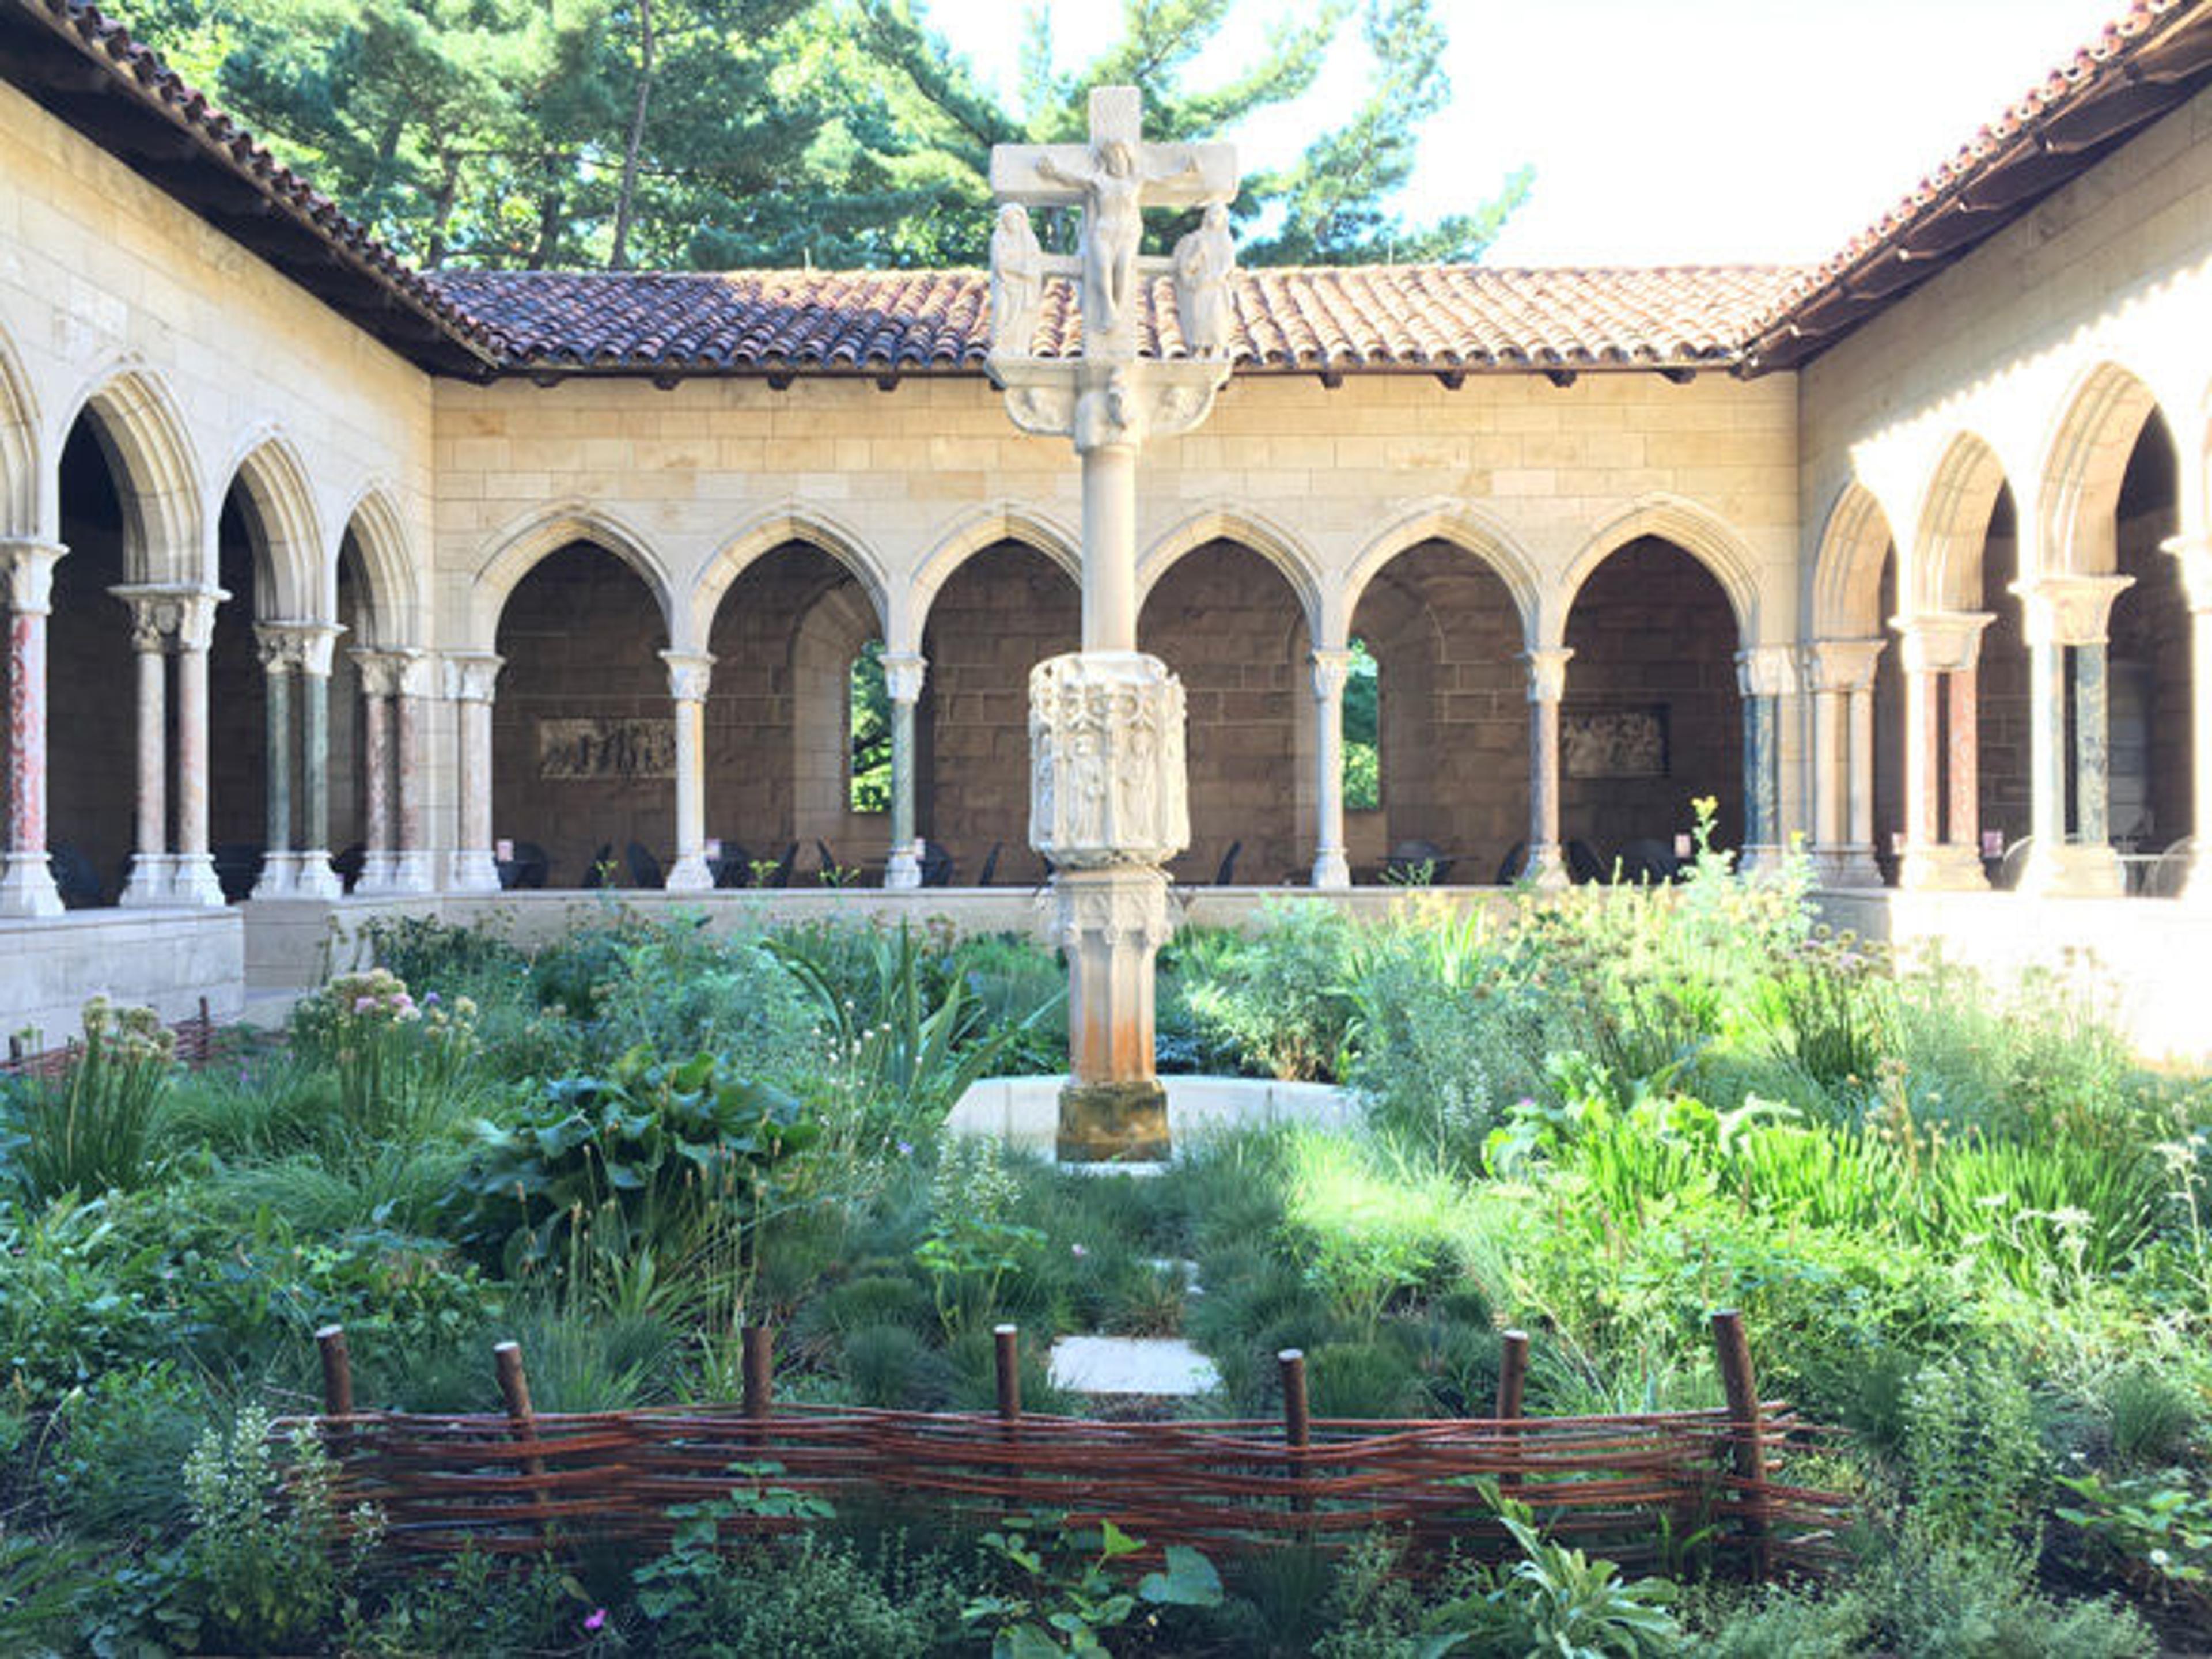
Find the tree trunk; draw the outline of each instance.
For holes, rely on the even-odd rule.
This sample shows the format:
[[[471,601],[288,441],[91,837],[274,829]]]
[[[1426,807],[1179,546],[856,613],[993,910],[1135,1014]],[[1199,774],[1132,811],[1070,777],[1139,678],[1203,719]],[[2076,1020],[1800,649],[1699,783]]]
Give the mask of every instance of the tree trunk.
[[[441,178],[433,202],[433,213],[425,263],[428,269],[440,269],[447,252],[447,231],[456,203],[462,162],[460,152],[457,149],[444,155]]]
[[[565,203],[565,192],[557,175],[558,157],[548,157],[544,195],[541,200],[537,241],[526,262],[527,269],[544,270],[551,263],[559,237]]]
[[[609,266],[617,270],[627,268],[629,263],[628,243],[634,216],[637,181],[650,102],[655,82],[654,30],[651,0],[638,0],[640,65],[636,95],[626,141]]]

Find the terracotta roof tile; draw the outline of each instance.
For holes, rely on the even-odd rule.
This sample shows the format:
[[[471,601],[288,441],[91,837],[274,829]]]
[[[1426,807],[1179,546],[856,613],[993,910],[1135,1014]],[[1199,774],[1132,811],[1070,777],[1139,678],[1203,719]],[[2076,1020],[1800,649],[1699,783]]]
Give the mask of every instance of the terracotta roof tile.
[[[1243,372],[1441,370],[1707,366],[1733,362],[1742,331],[1799,273],[1780,267],[1510,270],[1467,266],[1248,269],[1236,277],[1234,357]],[[988,281],[980,271],[958,270],[896,272],[574,273],[447,271],[427,278],[447,301],[479,323],[513,368],[670,373],[980,373],[988,344]],[[1071,284],[1054,283],[1041,311],[1036,348],[1043,356],[1071,356],[1080,348],[1080,314]],[[1140,347],[1148,353],[1185,354],[1170,283],[1151,283],[1139,323]]]

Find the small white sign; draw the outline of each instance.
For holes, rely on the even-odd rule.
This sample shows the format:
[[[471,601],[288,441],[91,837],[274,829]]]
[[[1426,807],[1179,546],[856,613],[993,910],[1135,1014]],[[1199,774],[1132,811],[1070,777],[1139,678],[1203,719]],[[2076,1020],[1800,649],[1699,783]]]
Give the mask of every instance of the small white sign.
[[[495,860],[501,862],[512,862],[514,857],[514,842],[511,839],[501,838],[495,842]]]
[[[1679,859],[1686,859],[1692,855],[1692,838],[1688,833],[1679,833],[1674,836],[1674,855]]]
[[[723,842],[719,838],[708,838],[705,843],[705,857],[711,861],[718,861],[723,857]]]

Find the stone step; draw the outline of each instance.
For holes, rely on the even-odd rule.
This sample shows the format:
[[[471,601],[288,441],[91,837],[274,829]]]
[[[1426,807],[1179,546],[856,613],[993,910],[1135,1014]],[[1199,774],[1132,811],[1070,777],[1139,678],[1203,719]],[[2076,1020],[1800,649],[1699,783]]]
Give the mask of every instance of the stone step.
[[[1193,1395],[1218,1388],[1219,1378],[1212,1362],[1182,1339],[1093,1336],[1067,1336],[1054,1343],[1048,1360],[1052,1385],[1066,1392],[1091,1395]]]

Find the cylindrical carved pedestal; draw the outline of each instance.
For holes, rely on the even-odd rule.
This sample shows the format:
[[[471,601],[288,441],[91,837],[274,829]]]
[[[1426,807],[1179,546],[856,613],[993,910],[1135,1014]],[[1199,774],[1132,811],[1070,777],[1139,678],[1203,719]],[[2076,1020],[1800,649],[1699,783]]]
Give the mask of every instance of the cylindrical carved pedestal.
[[[1157,950],[1168,936],[1167,879],[1159,866],[1188,844],[1182,686],[1162,662],[1134,651],[1065,654],[1036,665],[1030,678],[1032,781],[1030,844],[1053,865],[1058,939],[1068,957],[1071,1081],[1062,1093],[1057,1148],[1063,1161],[1085,1163],[1158,1161],[1170,1152],[1164,1092],[1154,1073],[1154,966]]]

